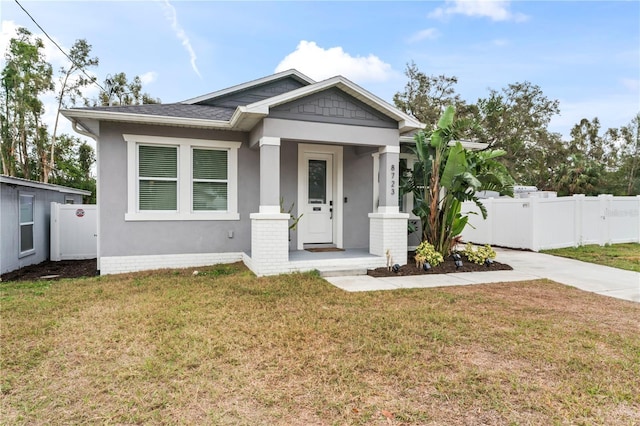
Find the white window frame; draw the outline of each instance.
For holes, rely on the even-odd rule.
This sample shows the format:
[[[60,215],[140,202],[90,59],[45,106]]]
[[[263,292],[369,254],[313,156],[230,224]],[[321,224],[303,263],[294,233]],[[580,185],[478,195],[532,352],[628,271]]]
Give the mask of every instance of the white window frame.
[[[18,214],[19,236],[18,242],[19,248],[19,258],[34,254],[36,250],[35,237],[35,194],[30,192],[26,192],[18,191]],[[21,213],[21,199],[24,197],[31,198],[32,202],[31,201],[32,211],[31,213],[32,217],[32,221],[28,222],[22,222]],[[27,250],[22,251],[22,227],[28,225],[32,226],[32,248]]]
[[[227,183],[227,204],[229,205],[230,190],[230,186],[229,177],[230,173],[229,169],[230,165],[229,163],[230,159],[229,157],[230,149],[226,148],[220,148],[208,147],[196,146],[192,145],[190,148],[190,161],[191,169],[189,173],[189,176],[191,188],[190,192],[191,198],[193,195],[194,187],[194,183],[200,182]],[[227,151],[228,155],[227,160],[227,179],[197,179],[193,177],[194,150],[204,150]],[[194,214],[199,214],[211,212],[214,212],[214,210],[209,211],[203,210],[193,210],[193,199],[191,199],[190,206],[191,212]]]
[[[240,216],[237,209],[238,201],[238,151],[242,142],[184,138],[162,137],[157,136],[124,134],[123,137],[127,144],[128,209],[125,215],[125,221],[165,221],[188,220],[239,220]],[[178,160],[177,211],[140,211],[138,205],[138,145],[159,145],[176,146],[178,150]],[[192,204],[192,151],[194,149],[219,149],[228,151],[228,166],[227,211],[193,211]]]

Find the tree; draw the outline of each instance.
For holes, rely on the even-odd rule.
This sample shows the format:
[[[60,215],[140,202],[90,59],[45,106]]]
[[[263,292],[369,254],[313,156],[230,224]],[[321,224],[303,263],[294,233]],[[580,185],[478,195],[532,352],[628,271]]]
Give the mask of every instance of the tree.
[[[522,83],[514,83],[499,91],[491,90],[488,98],[478,100],[475,120],[479,123],[479,131],[474,135],[479,141],[487,143],[492,147],[505,150],[506,154],[501,160],[511,172],[520,184],[534,184],[536,179],[529,172],[529,166],[524,160],[544,142],[553,142],[556,138],[549,133],[548,125],[553,116],[559,113],[559,101],[546,98],[539,86],[526,81]]]
[[[95,179],[92,175],[91,169],[96,160],[94,148],[77,137],[65,134],[61,134],[58,138],[58,142],[55,147],[55,154],[57,163],[57,167],[52,173],[50,181],[52,183],[92,191],[92,196],[84,201],[90,203],[95,203],[95,190],[96,184]]]
[[[636,195],[640,194],[640,111],[628,124],[618,129],[608,129],[605,136],[616,148],[615,170],[610,173],[606,176],[606,192],[618,195]]]
[[[571,154],[567,160],[561,164],[557,172],[555,190],[560,196],[564,196],[576,194],[597,195],[600,191],[604,166],[595,160],[581,153]]]
[[[154,98],[146,92],[142,93],[142,82],[139,76],[135,76],[131,82],[127,81],[127,76],[123,71],[105,79],[104,84],[107,90],[100,92],[98,100],[95,104],[103,106],[131,105],[150,104],[161,103],[160,99]]]
[[[54,154],[55,152],[56,138],[60,114],[60,110],[64,107],[75,106],[78,99],[83,99],[87,102],[82,93],[82,89],[87,86],[94,83],[96,79],[91,77],[86,77],[86,68],[98,65],[99,61],[97,57],[90,57],[91,46],[85,39],[78,39],[71,48],[69,54],[70,62],[67,67],[60,67],[60,88],[56,98],[58,104],[55,122],[51,139],[50,150],[47,162],[43,163],[43,181],[47,183],[51,173],[55,168],[56,159]]]
[[[454,120],[455,109],[449,105],[438,122],[435,131],[426,130],[415,135],[415,146],[411,149],[418,159],[412,170],[402,174],[401,191],[405,193],[412,193],[415,199],[413,213],[420,218],[422,227],[422,240],[431,243],[437,251],[444,255],[450,254],[453,239],[462,232],[468,221],[468,214],[461,212],[462,202],[472,200],[480,208],[482,215],[486,218],[487,211],[476,195],[477,191],[494,190],[506,195],[513,195],[513,181],[506,168],[495,159],[505,154],[503,150],[489,150],[478,152],[471,152],[464,149],[458,139],[470,128],[474,126],[468,119]]]
[[[457,77],[448,77],[444,75],[436,76],[428,76],[419,70],[414,62],[407,64],[405,74],[409,80],[407,83],[403,92],[397,92],[393,98],[394,104],[401,110],[406,113],[411,115],[429,127],[427,128],[433,129],[439,118],[443,113],[448,105],[453,105],[460,114],[467,110],[465,103],[455,91],[454,87],[457,83]]]
[[[32,179],[43,176],[38,172],[38,166],[43,163],[41,155],[47,151],[46,147],[47,141],[46,128],[42,123],[43,105],[39,98],[42,94],[53,89],[51,65],[44,60],[44,45],[41,39],[34,37],[26,28],[18,28],[17,37],[10,40],[8,50],[5,56],[6,64],[0,75],[2,87],[0,122],[0,134],[2,138],[2,169],[4,174]],[[37,161],[33,160],[36,155]]]

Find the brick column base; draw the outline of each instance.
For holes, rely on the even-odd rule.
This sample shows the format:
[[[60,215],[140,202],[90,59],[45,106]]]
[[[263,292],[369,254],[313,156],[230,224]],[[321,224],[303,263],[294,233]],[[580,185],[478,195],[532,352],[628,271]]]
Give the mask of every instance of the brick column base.
[[[251,258],[247,265],[255,274],[259,276],[280,274],[285,271],[289,260],[289,242],[288,231],[290,215],[278,213],[254,213],[250,215],[251,221]]]
[[[409,214],[405,213],[370,213],[370,234],[369,238],[370,244],[370,253],[379,256],[386,256],[386,251],[389,250],[393,259],[393,264],[405,265],[407,261],[408,238],[407,229]]]

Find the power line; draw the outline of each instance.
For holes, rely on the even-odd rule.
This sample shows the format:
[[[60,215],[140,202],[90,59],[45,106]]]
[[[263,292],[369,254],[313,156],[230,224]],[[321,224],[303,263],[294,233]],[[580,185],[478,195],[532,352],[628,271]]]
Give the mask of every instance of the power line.
[[[44,34],[69,60],[72,64],[76,66],[79,70],[95,84],[99,87],[105,92],[108,91],[98,82],[96,77],[90,75],[81,67],[57,44],[40,25],[31,15],[20,3],[18,0],[14,0],[15,2],[25,13],[33,22]]]

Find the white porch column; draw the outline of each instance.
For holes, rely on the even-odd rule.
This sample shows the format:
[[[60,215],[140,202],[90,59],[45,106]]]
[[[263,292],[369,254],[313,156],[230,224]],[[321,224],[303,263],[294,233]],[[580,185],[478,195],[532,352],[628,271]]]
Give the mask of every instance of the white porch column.
[[[280,213],[280,138],[270,137],[262,137],[259,142],[260,150],[260,199],[259,212],[250,215],[251,223],[251,260],[248,265],[257,276],[278,274],[286,270],[289,258],[288,224],[290,216],[285,213]]]
[[[394,263],[402,265],[407,263],[408,236],[407,229],[409,214],[399,212],[398,200],[399,196],[399,156],[400,150],[399,146],[391,146],[382,147],[379,151],[379,202],[378,211],[369,214],[370,222],[370,253],[379,256],[385,256],[389,250]]]
[[[280,213],[280,138],[263,136],[259,141],[260,153],[260,213]]]

